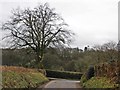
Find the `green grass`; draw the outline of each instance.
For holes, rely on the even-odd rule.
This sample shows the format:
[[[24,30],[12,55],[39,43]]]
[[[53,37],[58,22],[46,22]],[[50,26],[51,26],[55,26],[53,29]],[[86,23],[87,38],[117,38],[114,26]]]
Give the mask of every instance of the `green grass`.
[[[80,81],[83,86],[83,82],[84,84],[87,80],[86,73],[84,73],[81,78]]]
[[[82,86],[83,84],[83,87],[88,88],[114,88],[118,87],[118,85],[110,81],[108,78],[104,77],[93,77],[87,81],[83,82]]]
[[[41,85],[47,82],[48,82],[48,80],[42,73],[38,72],[23,72],[9,71],[3,71],[2,74],[2,81],[3,85],[2,83],[3,88],[36,88]]]

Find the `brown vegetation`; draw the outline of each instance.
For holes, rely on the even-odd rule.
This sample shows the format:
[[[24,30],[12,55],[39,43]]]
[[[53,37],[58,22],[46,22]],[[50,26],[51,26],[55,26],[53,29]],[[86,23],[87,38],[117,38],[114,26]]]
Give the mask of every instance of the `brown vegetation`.
[[[9,71],[22,72],[37,72],[37,69],[30,69],[22,67],[11,66],[7,67],[9,66],[0,66],[0,71]]]
[[[114,82],[118,84],[120,83],[120,78],[119,80],[120,76],[120,63],[116,62],[112,62],[110,63],[102,63],[98,65],[95,66],[95,76],[102,77],[106,77],[110,78],[111,82]]]

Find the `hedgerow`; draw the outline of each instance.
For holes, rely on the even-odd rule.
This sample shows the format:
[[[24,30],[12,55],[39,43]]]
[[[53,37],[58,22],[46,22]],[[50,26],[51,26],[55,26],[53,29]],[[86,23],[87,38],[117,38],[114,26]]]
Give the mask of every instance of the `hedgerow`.
[[[50,70],[46,70],[47,77],[61,78],[66,79],[80,79],[82,75],[82,73],[78,72],[74,72],[64,71],[60,71]]]

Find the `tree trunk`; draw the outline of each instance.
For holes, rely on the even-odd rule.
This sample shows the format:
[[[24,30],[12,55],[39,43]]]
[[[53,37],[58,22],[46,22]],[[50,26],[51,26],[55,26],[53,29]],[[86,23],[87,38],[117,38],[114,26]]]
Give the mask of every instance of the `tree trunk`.
[[[37,52],[36,54],[37,56],[36,60],[37,68],[39,69],[43,69],[44,68],[42,63],[43,59],[43,54],[41,57],[41,54]]]
[[[38,71],[42,71],[43,74],[46,75],[46,71],[43,64],[43,60],[44,54],[37,53],[37,55],[36,53],[37,57],[36,64]]]

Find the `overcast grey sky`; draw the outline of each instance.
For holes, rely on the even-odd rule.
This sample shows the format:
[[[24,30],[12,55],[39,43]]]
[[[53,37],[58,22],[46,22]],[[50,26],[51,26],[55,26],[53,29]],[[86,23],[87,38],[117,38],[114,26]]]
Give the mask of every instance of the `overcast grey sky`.
[[[8,19],[11,14],[11,10],[16,8],[18,7],[23,8],[28,7],[33,8],[39,4],[39,3],[43,3],[47,2],[49,3],[51,8],[55,8],[57,13],[58,13],[63,17],[65,21],[69,26],[70,29],[76,34],[74,42],[71,45],[74,47],[78,47],[82,48],[87,45],[94,46],[92,45],[98,44],[102,44],[109,41],[118,41],[118,1],[120,0],[1,0],[0,3],[0,23],[3,22],[4,22]],[[4,35],[5,34],[0,32],[0,35],[1,33],[3,37]],[[1,39],[1,35],[0,37]]]

